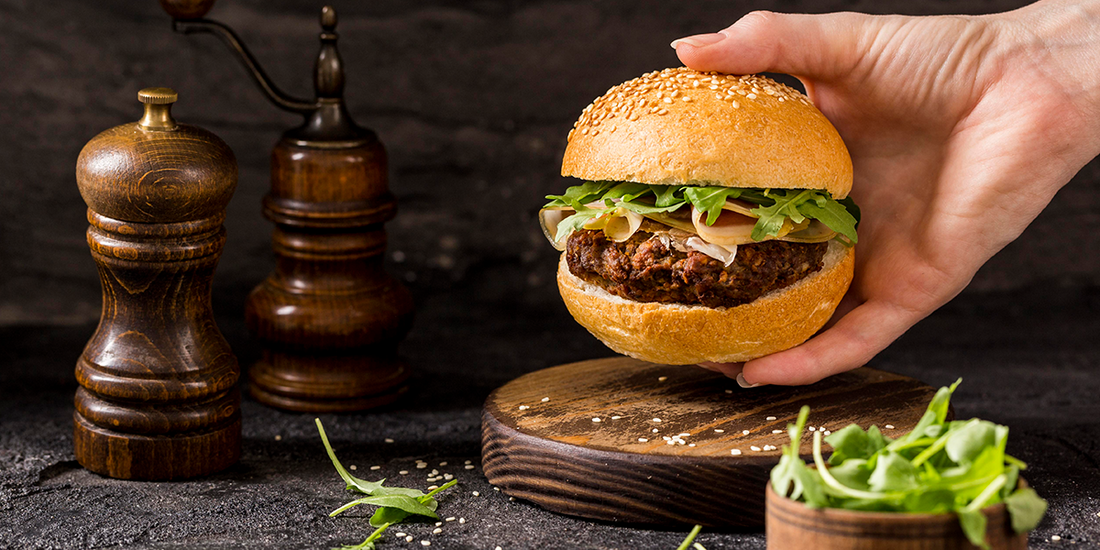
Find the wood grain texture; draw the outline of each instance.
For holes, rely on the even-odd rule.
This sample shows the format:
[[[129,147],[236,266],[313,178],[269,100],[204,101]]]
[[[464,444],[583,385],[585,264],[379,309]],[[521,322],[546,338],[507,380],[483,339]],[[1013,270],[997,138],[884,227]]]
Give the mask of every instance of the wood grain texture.
[[[246,307],[247,324],[264,347],[262,359],[249,370],[252,396],[271,406],[297,411],[328,412],[360,410],[390,403],[406,392],[404,383],[410,373],[407,365],[396,356],[396,348],[411,326],[413,302],[407,289],[384,271],[382,259],[387,240],[383,224],[394,216],[397,203],[387,187],[385,150],[373,136],[348,143],[306,142],[283,137],[272,153],[272,189],[264,201],[264,214],[276,224],[273,240],[277,269],[250,294]]]
[[[482,422],[482,463],[488,480],[509,495],[529,500],[552,511],[594,519],[633,523],[690,523],[727,527],[760,527],[764,521],[764,489],[771,467],[778,462],[781,446],[790,440],[785,427],[795,419],[802,404],[812,407],[809,424],[815,429],[836,430],[854,422],[864,428],[876,423],[888,435],[896,437],[916,425],[935,389],[907,377],[867,368],[835,376],[806,387],[765,387],[745,389],[721,375],[693,367],[660,365],[618,357],[563,365],[527,374],[495,390],[486,401]],[[808,430],[799,453],[810,457],[812,433]]]
[[[103,292],[103,309],[100,323],[77,362],[76,377],[81,387],[75,395],[74,447],[77,460],[89,470],[115,478],[153,480],[193,477],[221,470],[235,462],[240,454],[239,370],[236,358],[214,321],[210,292],[211,279],[225,242],[224,211],[237,183],[236,163],[230,148],[212,133],[184,124],[174,130],[154,131],[133,123],[115,127],[96,136],[83,148],[77,163],[77,182],[88,207],[88,243],[99,271]]]
[[[777,495],[768,484],[766,491],[766,528],[767,548],[771,550],[786,550],[794,548],[812,548],[816,550],[847,550],[851,549],[882,550],[978,550],[966,538],[955,514],[924,514],[868,512],[834,509],[810,509],[803,504]],[[987,519],[986,536],[992,550],[1027,550],[1027,533],[1014,533],[1005,505],[1001,503],[981,510]]]

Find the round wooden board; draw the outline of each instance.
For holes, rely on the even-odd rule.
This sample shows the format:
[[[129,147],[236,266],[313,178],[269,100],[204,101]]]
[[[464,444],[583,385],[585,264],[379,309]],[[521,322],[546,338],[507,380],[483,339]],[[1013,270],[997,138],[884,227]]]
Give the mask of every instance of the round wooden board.
[[[936,389],[907,377],[864,367],[803,387],[769,386],[745,389],[723,376],[700,368],[652,364],[621,356],[562,365],[527,374],[495,390],[488,398],[483,412],[482,461],[487,479],[509,496],[525,499],[558,513],[616,522],[662,524],[686,523],[720,527],[759,527],[763,526],[765,485],[771,468],[778,462],[782,445],[790,441],[785,427],[796,420],[800,407],[809,404],[811,429],[835,431],[853,422],[864,428],[877,424],[887,436],[896,437],[915,427]],[[808,460],[811,455],[812,433],[807,430],[799,452]],[[665,437],[683,440],[669,444]]]

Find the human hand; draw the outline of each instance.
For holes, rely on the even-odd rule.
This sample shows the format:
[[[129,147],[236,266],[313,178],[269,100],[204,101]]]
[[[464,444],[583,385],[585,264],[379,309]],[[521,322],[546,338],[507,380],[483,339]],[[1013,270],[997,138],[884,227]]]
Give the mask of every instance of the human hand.
[[[742,364],[703,365],[739,378],[741,385],[810,383],[863,365],[916,323],[958,294],[989,258],[1017,237],[1083,165],[1100,152],[1100,40],[1100,1],[1053,0],[1034,4],[1013,12],[977,17],[950,16],[930,17],[873,16],[851,13],[797,16],[755,11],[720,33],[694,36],[672,42],[681,60],[692,69],[737,74],[776,72],[798,76],[818,108],[833,122],[849,148],[854,166],[853,196],[862,211],[854,282],[826,329],[800,346]]]

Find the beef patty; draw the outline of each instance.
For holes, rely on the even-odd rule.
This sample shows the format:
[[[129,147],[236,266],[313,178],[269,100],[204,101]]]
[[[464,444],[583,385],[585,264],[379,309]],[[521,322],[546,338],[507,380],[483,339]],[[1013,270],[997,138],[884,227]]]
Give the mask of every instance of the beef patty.
[[[807,244],[770,241],[738,246],[735,260],[727,268],[723,263],[697,251],[681,252],[667,245],[655,234],[639,230],[627,241],[619,243],[610,241],[601,230],[580,230],[569,235],[566,252],[569,269],[577,277],[621,297],[640,302],[676,303],[712,307],[732,307],[750,302],[773,290],[783,288],[821,269],[828,243]]]

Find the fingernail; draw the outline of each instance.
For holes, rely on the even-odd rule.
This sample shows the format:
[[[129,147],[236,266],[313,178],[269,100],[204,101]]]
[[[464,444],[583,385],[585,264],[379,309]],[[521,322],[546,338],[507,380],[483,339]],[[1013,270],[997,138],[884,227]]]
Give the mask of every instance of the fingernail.
[[[756,384],[749,384],[740,372],[736,377],[736,381],[740,387],[745,388],[752,388],[757,387],[762,385],[758,383]]]
[[[670,46],[675,50],[679,44],[685,44],[697,47],[702,47],[714,44],[725,39],[725,35],[718,33],[712,33],[710,34],[700,34],[678,39],[671,42]]]

